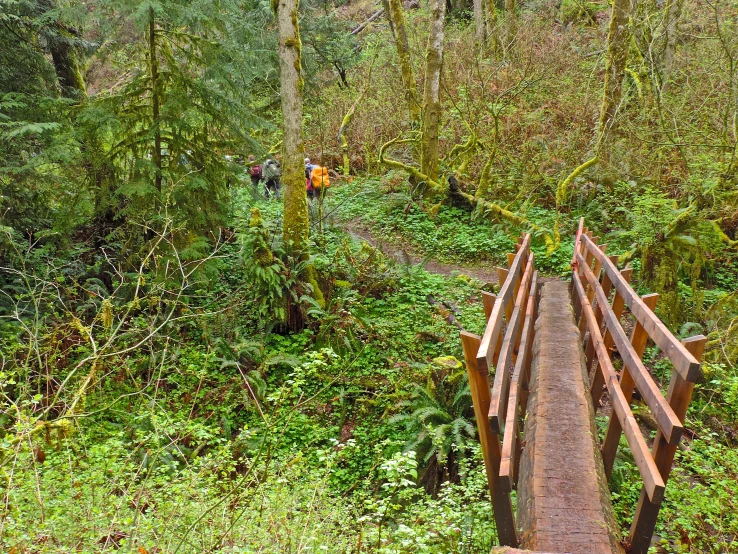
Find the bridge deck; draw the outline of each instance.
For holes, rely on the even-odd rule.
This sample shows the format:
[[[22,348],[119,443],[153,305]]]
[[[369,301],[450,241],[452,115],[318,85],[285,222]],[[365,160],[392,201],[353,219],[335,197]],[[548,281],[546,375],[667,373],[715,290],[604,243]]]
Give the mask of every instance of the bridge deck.
[[[579,333],[573,318],[567,284],[563,282],[548,282],[543,286],[537,322],[525,434],[518,487],[518,528],[523,530],[520,547],[538,551],[597,554],[623,553],[622,548],[614,537],[619,535],[614,518],[596,435],[594,416]]]

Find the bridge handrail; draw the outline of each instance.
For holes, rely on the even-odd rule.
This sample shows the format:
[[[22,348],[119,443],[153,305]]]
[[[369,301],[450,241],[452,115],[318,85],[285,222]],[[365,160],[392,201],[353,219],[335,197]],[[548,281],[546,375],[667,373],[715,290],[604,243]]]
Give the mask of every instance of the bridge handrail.
[[[511,317],[509,318],[498,360],[495,366],[495,375],[492,388],[489,412],[489,423],[493,431],[499,434],[502,430],[507,405],[511,375],[511,367],[513,360],[513,356],[519,343],[521,322],[524,318],[525,307],[532,278],[534,265],[534,256],[531,252],[528,257],[523,276],[519,284]]]
[[[632,554],[645,554],[650,544],[676,449],[681,438],[687,409],[691,399],[694,383],[700,376],[700,361],[707,339],[701,335],[679,342],[654,312],[658,295],[639,296],[629,284],[631,270],[627,268],[619,271],[616,264],[618,258],[606,256],[606,245],[598,245],[598,240],[585,226],[582,217],[577,231],[572,262],[572,298],[582,337],[589,331],[585,357],[590,370],[591,394],[596,410],[605,384],[609,393],[615,417],[610,417],[605,438],[601,447],[606,476],[610,478],[621,434],[624,430],[630,448],[644,483],[627,542]],[[674,367],[666,399],[640,359],[650,338],[667,355]],[[659,428],[650,453],[630,408],[630,401],[636,387],[654,416]],[[629,341],[619,321],[626,305],[635,319],[635,325]],[[619,380],[612,364],[612,347],[616,348],[623,361],[623,368]],[[608,299],[614,288],[612,303]]]
[[[538,289],[538,272],[534,271],[528,293],[525,309],[524,325],[520,335],[520,344],[511,382],[504,428],[500,468],[500,482],[504,492],[511,492],[517,485],[522,444],[519,427],[519,422],[525,419],[527,407],[527,389],[530,378],[533,338],[538,305],[537,299]],[[534,263],[531,258],[530,265]]]
[[[519,454],[522,448],[520,440],[519,423],[526,410],[527,396],[525,384],[529,378],[532,340],[537,302],[538,275],[534,268],[534,255],[530,252],[531,236],[525,233],[519,238],[515,253],[508,254],[508,268],[498,268],[501,284],[498,295],[483,293],[484,310],[487,322],[483,338],[462,331],[461,338],[491,499],[500,544],[514,547],[519,545],[510,493],[516,483]],[[496,368],[493,387],[489,381],[489,369]],[[499,440],[504,427],[504,444]]]
[[[700,363],[687,349],[669,330],[663,322],[649,309],[641,298],[628,283],[623,279],[614,263],[602,252],[587,234],[583,234],[582,239],[585,248],[600,264],[612,282],[617,292],[623,297],[626,305],[654,342],[668,357],[676,369],[685,380],[696,383],[701,374]]]
[[[621,388],[594,314],[594,311],[587,297],[582,284],[579,279],[574,279],[573,283],[577,296],[577,300],[581,303],[583,316],[587,320],[588,328],[596,348],[597,360],[604,375],[604,380],[611,397],[613,408],[625,432],[628,443],[651,500],[654,502],[662,500],[665,485],[654,462],[630,408],[630,403],[625,397]]]
[[[507,276],[501,286],[491,314],[484,332],[476,358],[478,370],[488,374],[490,369],[494,364],[494,358],[503,323],[503,315],[507,314],[508,320],[511,314],[509,310],[510,302],[513,298],[513,292],[517,293],[521,273],[529,252],[531,239],[530,234],[526,234],[523,238],[509,268]]]

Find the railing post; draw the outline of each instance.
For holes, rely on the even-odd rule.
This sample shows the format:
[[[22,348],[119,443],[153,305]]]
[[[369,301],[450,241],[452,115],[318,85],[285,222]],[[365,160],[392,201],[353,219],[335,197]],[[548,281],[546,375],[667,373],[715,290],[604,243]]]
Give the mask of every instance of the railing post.
[[[616,418],[611,418],[609,422],[605,438],[602,447],[602,454],[606,478],[609,482],[622,430],[620,423]],[[643,355],[649,337],[647,332],[638,320],[631,334],[631,344],[640,359]],[[620,387],[627,402],[630,403],[634,387],[634,382],[626,365],[624,365],[620,379]],[[652,312],[655,308],[658,300],[658,294],[650,294],[642,297],[643,301]]]
[[[514,515],[510,495],[503,492],[499,479],[501,452],[501,446],[499,436],[493,433],[489,425],[487,414],[489,410],[490,398],[490,390],[488,376],[479,371],[477,366],[476,357],[480,344],[480,337],[461,331],[462,344],[473,404],[491,498],[498,535],[501,545],[513,547],[518,547],[518,540],[515,528]]]
[[[631,554],[644,554],[648,551],[660,508],[661,502],[655,503],[650,501],[642,489],[630,532]],[[686,381],[677,371],[673,370],[667,397],[669,403],[680,421],[684,423],[688,407],[693,393],[694,383]],[[654,460],[665,484],[668,479],[676,450],[679,445],[670,445],[658,431],[652,451]],[[707,340],[703,335],[699,335],[681,342],[699,363],[701,360]]]

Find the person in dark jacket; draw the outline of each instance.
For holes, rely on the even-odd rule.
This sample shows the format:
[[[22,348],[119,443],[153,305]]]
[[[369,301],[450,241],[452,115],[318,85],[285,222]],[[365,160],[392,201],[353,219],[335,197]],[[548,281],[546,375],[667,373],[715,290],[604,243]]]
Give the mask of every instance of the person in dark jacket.
[[[280,188],[281,166],[278,161],[269,156],[262,167],[262,175],[265,181],[265,195],[268,199],[273,192],[276,198],[280,199]]]

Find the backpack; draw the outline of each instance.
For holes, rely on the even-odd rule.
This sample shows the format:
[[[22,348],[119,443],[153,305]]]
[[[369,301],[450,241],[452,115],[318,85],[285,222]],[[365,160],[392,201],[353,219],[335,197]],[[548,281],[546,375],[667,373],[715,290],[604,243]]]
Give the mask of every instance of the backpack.
[[[268,180],[281,176],[281,168],[278,162],[270,159],[265,162],[262,172],[264,178]]]
[[[253,177],[261,177],[262,175],[262,169],[260,165],[253,165],[250,169],[250,175]]]
[[[328,173],[328,168],[319,166],[316,166],[311,173],[311,182],[314,189],[329,188],[330,186],[330,181]]]

